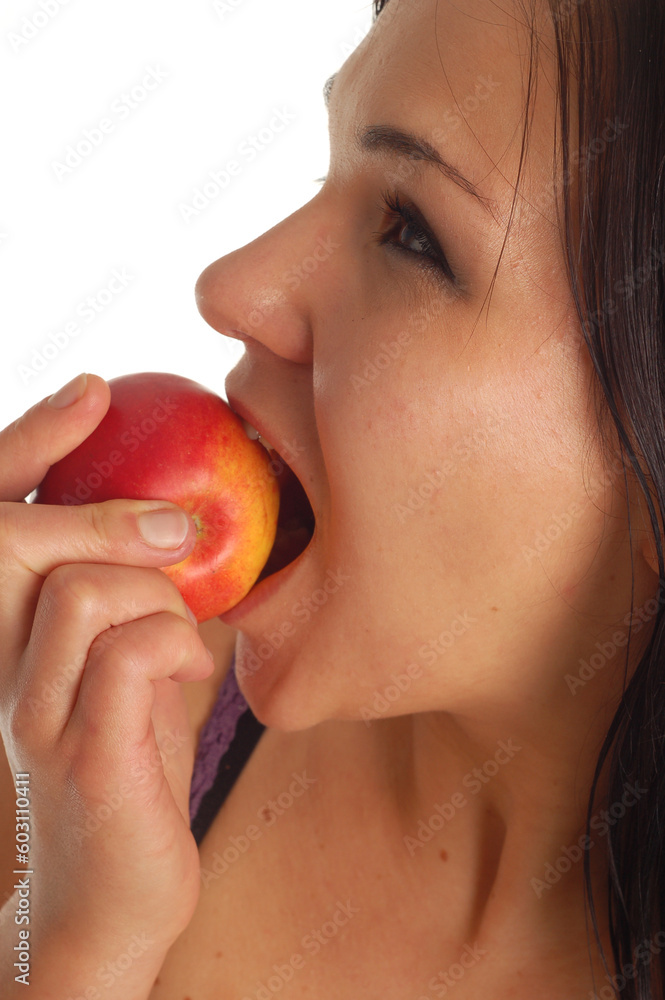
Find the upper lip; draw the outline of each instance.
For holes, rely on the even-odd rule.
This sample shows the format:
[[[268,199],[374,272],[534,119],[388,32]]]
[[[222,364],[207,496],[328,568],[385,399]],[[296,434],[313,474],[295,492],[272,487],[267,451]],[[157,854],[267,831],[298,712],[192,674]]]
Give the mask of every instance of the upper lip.
[[[300,459],[305,449],[299,450],[297,440],[293,445],[283,440],[274,427],[268,428],[266,424],[237,398],[227,390],[227,398],[230,408],[239,416],[243,418],[256,429],[260,436],[274,448],[279,456],[289,467],[299,480],[307,496],[313,511],[314,509],[313,499],[308,488],[304,469]]]

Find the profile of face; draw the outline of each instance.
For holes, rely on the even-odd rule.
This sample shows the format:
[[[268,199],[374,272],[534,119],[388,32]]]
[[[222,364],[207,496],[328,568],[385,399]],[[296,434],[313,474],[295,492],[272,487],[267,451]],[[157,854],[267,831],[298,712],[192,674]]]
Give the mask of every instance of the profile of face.
[[[228,399],[240,401],[300,477],[316,517],[315,535],[297,564],[271,596],[230,621],[239,631],[236,662],[239,684],[256,716],[268,726],[296,731],[329,719],[354,720],[443,710],[493,722],[533,710],[535,720],[576,703],[564,675],[576,676],[630,610],[631,549],[623,475],[602,453],[592,389],[594,374],[570,293],[557,206],[565,187],[553,168],[555,116],[553,29],[544,10],[537,23],[541,44],[528,144],[521,164],[530,33],[518,4],[498,5],[490,0],[391,0],[328,87],[331,158],[324,186],[307,204],[252,242],[214,262],[199,277],[196,292],[201,315],[220,333],[243,340],[246,352],[227,380]],[[643,533],[632,533],[636,608],[655,594],[657,581]],[[605,690],[620,655],[585,690]],[[623,141],[611,129],[602,141]]]

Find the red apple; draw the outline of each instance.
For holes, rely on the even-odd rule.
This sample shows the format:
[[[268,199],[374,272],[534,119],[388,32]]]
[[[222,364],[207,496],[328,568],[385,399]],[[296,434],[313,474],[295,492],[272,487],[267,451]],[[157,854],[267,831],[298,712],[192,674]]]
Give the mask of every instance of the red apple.
[[[32,502],[47,504],[74,504],[95,503],[117,498],[166,500],[177,504],[190,514],[197,527],[197,540],[191,554],[181,562],[161,568],[170,577],[201,622],[232,608],[247,594],[265,566],[275,539],[279,506],[279,488],[270,466],[270,456],[261,443],[248,438],[240,419],[222,398],[193,380],[164,372],[128,374],[109,381],[111,400],[109,410],[95,430],[78,447],[49,469]]]

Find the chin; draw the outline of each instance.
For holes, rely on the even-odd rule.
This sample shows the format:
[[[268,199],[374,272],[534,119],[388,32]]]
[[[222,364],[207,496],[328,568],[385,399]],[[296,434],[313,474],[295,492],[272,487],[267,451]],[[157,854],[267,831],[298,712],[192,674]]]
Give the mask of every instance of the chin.
[[[303,674],[294,666],[292,657],[288,664],[279,662],[277,652],[274,658],[262,662],[258,668],[252,668],[252,640],[239,631],[235,649],[235,668],[238,687],[258,721],[267,727],[286,732],[295,732],[308,729],[330,718],[319,703],[316,690],[312,690],[309,684],[298,684],[298,675],[302,681]]]
[[[264,662],[256,669],[251,669],[253,651],[252,640],[240,632],[236,640],[235,663],[237,684],[257,720],[267,727],[284,732],[299,732],[327,722],[361,723],[365,727],[393,716],[403,716],[406,712],[397,710],[372,717],[370,724],[367,720],[367,702],[357,703],[357,692],[354,685],[353,690],[334,690],[326,676],[311,668],[311,658],[289,656],[280,661],[276,657]]]

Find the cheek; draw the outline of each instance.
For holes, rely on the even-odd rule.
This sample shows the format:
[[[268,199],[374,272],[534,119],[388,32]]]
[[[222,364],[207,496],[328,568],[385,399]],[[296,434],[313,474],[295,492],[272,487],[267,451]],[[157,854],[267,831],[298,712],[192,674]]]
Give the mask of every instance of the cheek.
[[[387,333],[364,358],[344,354],[318,385],[317,418],[331,489],[331,543],[354,554],[355,563],[390,569],[400,565],[400,576],[385,585],[407,587],[418,601],[434,585],[452,594],[464,588],[514,594],[517,606],[535,587],[567,586],[576,563],[572,555],[603,527],[597,507],[588,495],[584,480],[602,475],[600,456],[594,452],[595,428],[592,406],[587,408],[589,369],[580,363],[577,351],[563,340],[535,338],[531,352],[521,342],[519,355],[503,347],[483,356],[480,345],[453,359]],[[544,535],[556,578],[543,572],[543,560],[528,558],[528,551]]]

